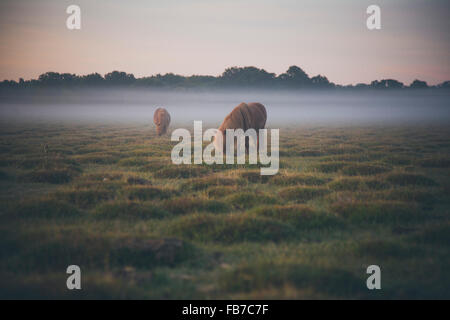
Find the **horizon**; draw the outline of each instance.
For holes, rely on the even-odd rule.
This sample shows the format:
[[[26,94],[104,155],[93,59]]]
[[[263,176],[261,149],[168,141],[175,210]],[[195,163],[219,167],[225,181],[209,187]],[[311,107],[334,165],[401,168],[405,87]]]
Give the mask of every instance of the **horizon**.
[[[366,25],[366,9],[372,2],[351,0],[335,2],[329,0],[296,2],[289,0],[278,2],[246,0],[238,2],[212,3],[201,0],[178,3],[168,1],[159,3],[136,0],[130,3],[79,0],[76,4],[81,8],[82,30],[68,30],[64,24],[68,16],[66,9],[70,2],[11,0],[0,2],[0,80],[34,79],[48,71],[81,75],[96,73],[103,75],[114,70],[125,70],[139,78],[159,74],[171,73],[184,76],[197,75],[211,75],[217,77],[229,66],[254,66],[279,75],[292,65],[298,65],[311,77],[319,74],[327,77],[330,82],[344,86],[384,79],[394,79],[409,85],[416,78],[434,86],[450,79],[450,43],[446,40],[450,22],[447,18],[450,7],[448,1],[402,0],[391,2],[384,0],[376,2],[381,8],[381,30],[367,30]]]
[[[112,70],[108,72],[103,74],[94,72],[83,74],[60,73],[55,71],[48,71],[43,73],[37,77],[32,79],[24,79],[20,76],[19,80],[22,79],[26,82],[29,81],[40,81],[39,76],[51,73],[56,73],[61,75],[66,74],[70,74],[81,78],[89,75],[98,74],[105,80],[105,75],[106,76],[115,72],[123,73],[134,76],[136,80],[141,80],[159,76],[164,76],[172,74],[176,76],[180,76],[187,79],[191,77],[213,77],[217,79],[221,77],[223,73],[218,75],[199,74],[183,75],[169,72],[163,74],[161,73],[148,75],[144,75],[140,77],[136,77],[133,73],[128,73],[127,71],[119,70]],[[413,80],[409,83],[405,83],[397,79],[389,78],[384,79],[374,79],[370,81],[366,82],[356,82],[352,84],[346,84],[329,82],[335,86],[344,87],[355,87],[355,88],[359,85],[365,85],[370,86],[372,82],[385,81],[391,81],[389,80],[399,81],[405,87],[403,88],[409,87],[416,81],[425,82],[430,88],[450,82],[450,80],[445,80],[436,84],[432,84],[428,82],[422,78],[417,78]],[[224,72],[228,69],[233,68],[255,68],[262,71],[266,71],[267,73],[271,73],[275,75],[275,79],[279,79],[279,76],[286,72],[279,73],[275,73],[265,69],[254,66],[233,66],[225,69]],[[310,74],[306,74],[310,79],[316,76],[322,76],[328,78],[325,74],[318,74],[314,75]],[[14,81],[19,84],[19,81],[8,79],[0,79],[0,84],[5,81]],[[292,67],[298,67],[303,70],[300,66],[295,65]]]

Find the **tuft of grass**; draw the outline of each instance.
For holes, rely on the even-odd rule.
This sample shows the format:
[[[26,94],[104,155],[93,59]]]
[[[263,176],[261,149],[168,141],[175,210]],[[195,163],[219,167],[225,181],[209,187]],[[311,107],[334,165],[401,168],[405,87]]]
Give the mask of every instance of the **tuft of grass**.
[[[312,291],[316,294],[326,294],[332,297],[363,297],[367,295],[367,288],[364,280],[355,276],[350,272],[342,269],[334,268],[328,268],[313,266],[291,263],[261,263],[257,264],[245,264],[240,266],[236,269],[225,273],[220,277],[219,282],[222,288],[234,292],[247,292],[253,290],[261,290],[268,287],[282,288],[288,286],[294,286],[295,288]]]
[[[446,248],[450,248],[450,222],[448,221],[442,224],[429,226],[422,230],[410,236],[409,239],[417,243]]]
[[[7,172],[2,171],[0,171],[0,181],[7,180],[11,177],[6,173]]]
[[[195,246],[185,241],[174,238],[160,238],[158,239],[127,239],[117,244],[117,248],[112,250],[111,258],[114,262],[114,265],[133,266],[140,268],[146,268],[154,266],[168,266],[173,267],[186,260],[191,259],[197,256],[198,250]]]
[[[112,154],[101,152],[93,152],[95,153],[90,153],[81,155],[77,155],[73,157],[73,159],[82,164],[101,164],[105,165],[109,164],[113,164],[117,163],[120,159],[120,155],[116,154]]]
[[[209,172],[206,167],[200,166],[189,166],[185,165],[181,166],[177,166],[173,165],[174,166],[166,167],[155,172],[154,177],[157,178],[166,178],[170,179],[183,178],[188,178],[197,177],[205,175]]]
[[[164,201],[163,206],[168,212],[175,214],[184,214],[194,212],[206,212],[217,213],[229,211],[230,207],[226,203],[219,201],[215,200],[211,200],[200,198],[193,198],[184,197],[180,198],[175,198]]]
[[[316,165],[315,166],[316,169],[321,172],[326,173],[333,173],[338,171],[346,165],[348,163],[342,162],[323,162],[325,163],[320,163]]]
[[[396,174],[391,174],[386,177],[387,181],[394,185],[405,186],[411,185],[420,186],[436,186],[437,184],[434,180],[423,175],[416,174],[398,173],[394,173]]]
[[[356,253],[362,256],[368,256],[374,258],[380,259],[393,258],[397,259],[401,258],[405,258],[412,255],[414,251],[397,242],[390,240],[371,239],[369,240],[364,240],[358,243],[356,250],[355,249]]]
[[[72,170],[66,169],[39,169],[41,170],[36,170],[26,174],[22,176],[22,180],[37,183],[45,183],[58,184],[62,184],[70,182],[77,173]]]
[[[340,178],[342,179],[335,180],[330,183],[329,186],[332,190],[339,191],[356,191],[364,187],[364,185],[363,181],[359,178]]]
[[[265,175],[261,175],[261,172],[258,170],[248,170],[240,173],[240,177],[251,183],[267,183],[271,177],[272,176]]]
[[[282,199],[291,201],[300,202],[300,203],[309,201],[310,200],[321,197],[329,193],[330,191],[329,189],[317,187],[298,187],[288,187],[280,190],[278,194]]]
[[[239,210],[248,209],[253,207],[257,205],[266,204],[275,204],[278,202],[276,198],[262,194],[255,193],[251,192],[241,192],[243,193],[232,194],[224,199],[234,208]]]
[[[382,166],[377,165],[363,164],[352,164],[354,165],[349,165],[342,168],[342,173],[352,176],[360,176],[375,175],[387,172],[391,170],[390,168]]]
[[[229,195],[237,192],[237,188],[236,187],[226,186],[218,186],[216,187],[210,187],[207,189],[207,193],[208,197],[215,198],[221,198],[225,197]]]
[[[155,186],[136,186],[127,188],[126,192],[129,200],[139,200],[144,201],[156,199],[166,199],[172,196],[175,192],[172,190],[159,187]]]
[[[295,155],[303,157],[319,157],[325,155],[322,151],[316,150],[300,150],[302,151],[295,152]]]
[[[233,186],[238,184],[239,180],[237,179],[225,177],[212,176],[209,176],[205,177],[192,179],[189,181],[183,184],[183,188],[187,188],[195,191],[209,189],[214,186]]]
[[[155,159],[148,159],[146,163],[142,166],[141,165],[140,170],[145,171],[154,172],[163,169],[167,164],[170,160],[162,159],[158,159],[158,157],[155,161]]]
[[[421,190],[417,190],[405,189],[397,188],[399,189],[390,190],[384,193],[383,195],[386,200],[411,201],[420,203],[420,204],[431,209],[439,200],[437,197],[436,192],[427,191]]]
[[[356,154],[361,153],[365,150],[364,149],[357,147],[350,146],[346,145],[341,145],[337,147],[331,147],[326,149],[325,152],[327,154],[335,155],[352,154]]]
[[[104,172],[106,173],[92,173],[81,176],[80,178],[89,181],[114,181],[122,179],[122,176],[124,176],[120,173],[108,173]]]
[[[391,201],[378,201],[376,202],[363,202],[335,203],[331,205],[331,211],[336,213],[353,223],[401,223],[426,220],[424,213],[420,212],[415,204]]]
[[[276,185],[284,186],[297,185],[318,186],[323,185],[330,181],[331,179],[318,177],[313,175],[297,174],[292,174],[288,175],[278,175],[273,178],[270,182]]]
[[[122,218],[127,219],[160,219],[168,217],[170,214],[164,209],[154,205],[153,203],[140,203],[128,201],[117,201],[111,202],[103,203],[97,206],[92,212],[92,213],[95,218],[106,219]]]
[[[51,219],[68,218],[79,217],[83,214],[79,209],[65,202],[53,199],[31,199],[9,207],[5,216],[9,219],[15,217],[13,218],[28,219]]]
[[[16,255],[11,255],[7,258],[8,270],[17,270],[26,271],[30,266],[34,266],[33,272],[46,272],[64,269],[75,261],[82,268],[97,268],[101,270],[128,266],[151,269],[160,266],[166,266],[173,267],[187,260],[197,257],[198,249],[193,245],[180,239],[172,238],[138,237],[124,237],[123,235],[106,237],[96,234],[88,233],[82,229],[68,230],[64,232],[51,235],[39,231],[22,235],[11,235],[7,237],[10,249],[14,248],[20,252],[18,260]]]
[[[450,168],[450,158],[436,157],[434,158],[429,158],[419,161],[419,163],[422,167],[429,168]]]
[[[410,165],[412,162],[410,157],[404,156],[390,156],[385,158],[384,158],[383,162],[387,163],[389,165],[393,166],[398,165],[402,166],[406,165]]]
[[[185,216],[175,221],[170,225],[169,230],[171,233],[194,241],[206,242],[210,241],[224,243],[249,242],[265,242],[269,241],[276,242],[291,238],[295,236],[295,229],[288,224],[271,219],[263,218],[256,218],[243,215],[193,215]]]
[[[81,208],[86,208],[97,205],[98,203],[104,201],[111,200],[115,197],[115,192],[111,190],[101,189],[82,189],[78,190],[71,190],[59,191],[53,194],[53,197],[60,200],[68,202],[77,206]]]
[[[126,158],[119,160],[117,164],[120,166],[130,167],[134,167],[143,166],[147,164],[148,164],[148,160],[146,158],[138,157],[129,157],[131,158]]]
[[[133,176],[131,176],[127,178],[127,183],[130,185],[151,185],[151,182],[148,180],[144,178]]]
[[[368,188],[372,190],[383,190],[388,189],[392,186],[390,184],[382,180],[374,179],[368,179],[364,180],[364,182],[367,187]]]
[[[270,218],[294,225],[297,228],[308,230],[316,229],[340,227],[342,224],[340,220],[336,216],[317,212],[310,207],[303,205],[265,205],[267,206],[258,207],[253,209],[248,212],[249,215]]]

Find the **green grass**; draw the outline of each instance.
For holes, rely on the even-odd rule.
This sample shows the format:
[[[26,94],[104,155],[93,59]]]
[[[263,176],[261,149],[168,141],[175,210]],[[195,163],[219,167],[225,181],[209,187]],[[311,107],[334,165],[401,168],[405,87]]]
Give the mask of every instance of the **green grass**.
[[[0,298],[209,299],[389,299],[450,298],[450,164],[450,130],[445,127],[330,127],[282,128],[280,135],[280,172],[274,176],[260,176],[259,165],[173,165],[169,159],[173,143],[166,137],[156,137],[150,126],[126,125],[42,124],[38,126],[3,124],[0,130]],[[65,290],[66,267],[77,263],[82,269],[82,292]],[[368,291],[365,285],[367,265],[378,264],[382,270],[382,291]]]

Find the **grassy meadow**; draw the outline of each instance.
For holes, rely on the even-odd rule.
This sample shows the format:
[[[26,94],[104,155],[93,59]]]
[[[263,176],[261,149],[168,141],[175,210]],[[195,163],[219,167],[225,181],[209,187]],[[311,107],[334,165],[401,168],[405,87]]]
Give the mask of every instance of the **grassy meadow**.
[[[305,128],[280,128],[280,172],[274,176],[261,176],[257,165],[172,165],[169,154],[174,145],[169,136],[157,137],[153,125],[128,124],[2,124],[0,131],[0,298],[207,299],[381,299],[450,298],[450,128],[442,126],[389,126],[347,127],[313,126]],[[73,264],[80,265],[82,274],[82,291],[66,290],[66,267]],[[366,268],[373,264],[381,266],[381,290],[368,290]]]

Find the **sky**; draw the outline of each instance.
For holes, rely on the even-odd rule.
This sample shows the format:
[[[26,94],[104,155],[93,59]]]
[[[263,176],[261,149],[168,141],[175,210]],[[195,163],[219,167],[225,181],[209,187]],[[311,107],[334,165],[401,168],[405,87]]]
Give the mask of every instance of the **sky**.
[[[230,66],[254,66],[278,74],[285,72],[291,64],[299,66],[310,76],[321,74],[337,84],[367,83],[377,79],[393,78],[408,84],[415,79],[426,80],[430,85],[450,80],[450,0],[205,0],[95,0],[0,0],[0,80],[9,79],[15,80],[36,78],[41,74],[49,71],[85,74],[96,72],[103,74],[114,70],[125,71],[139,77],[162,73],[219,75]],[[66,8],[74,3],[81,8],[81,30],[69,30],[66,26]],[[366,26],[367,8],[371,3],[381,7],[381,30],[368,30]]]

